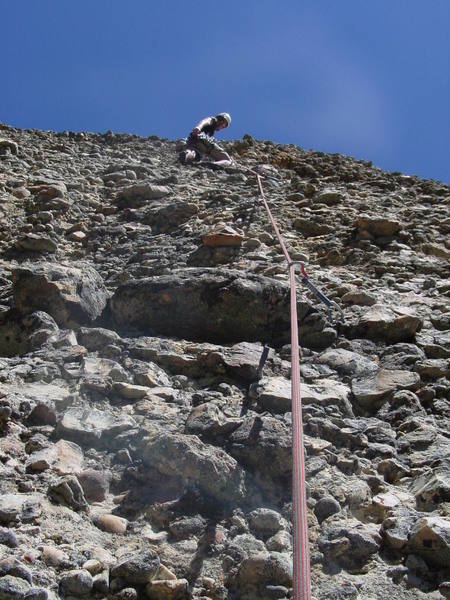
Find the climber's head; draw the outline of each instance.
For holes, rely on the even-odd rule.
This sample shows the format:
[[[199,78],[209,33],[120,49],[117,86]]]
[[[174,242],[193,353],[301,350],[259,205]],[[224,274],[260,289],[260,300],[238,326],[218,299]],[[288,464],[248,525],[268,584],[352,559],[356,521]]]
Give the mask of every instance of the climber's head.
[[[225,128],[229,126],[231,122],[231,116],[227,113],[220,113],[215,116],[217,123],[217,129],[221,129]]]

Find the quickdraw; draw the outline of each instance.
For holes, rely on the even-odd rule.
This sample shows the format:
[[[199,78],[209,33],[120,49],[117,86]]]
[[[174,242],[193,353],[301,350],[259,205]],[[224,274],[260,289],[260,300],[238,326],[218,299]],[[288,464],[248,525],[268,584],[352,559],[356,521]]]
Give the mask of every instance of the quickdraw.
[[[325,304],[328,310],[328,316],[330,323],[332,320],[332,314],[331,309],[336,308],[340,313],[343,320],[345,318],[344,314],[340,306],[335,301],[331,300],[311,282],[306,272],[304,264],[301,262],[291,264],[300,264],[300,278],[301,283],[307,287],[321,302]]]

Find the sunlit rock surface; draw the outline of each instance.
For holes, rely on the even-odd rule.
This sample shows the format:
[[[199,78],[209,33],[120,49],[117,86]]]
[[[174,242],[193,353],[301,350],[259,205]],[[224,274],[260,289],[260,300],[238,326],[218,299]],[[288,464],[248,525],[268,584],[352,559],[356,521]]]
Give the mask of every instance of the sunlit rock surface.
[[[381,170],[364,161],[245,138],[224,144],[239,166],[222,170],[199,164],[184,168],[176,162],[178,143],[152,136],[19,130],[0,125],[0,598],[67,598],[249,600],[292,597],[292,457],[288,268],[258,195],[256,180],[245,168],[260,165],[272,178],[264,181],[265,191],[294,262],[304,262],[311,281],[343,309],[329,313],[299,280],[297,302],[300,349],[312,590],[314,599],[384,600],[450,597],[449,440],[450,306],[449,185]]]

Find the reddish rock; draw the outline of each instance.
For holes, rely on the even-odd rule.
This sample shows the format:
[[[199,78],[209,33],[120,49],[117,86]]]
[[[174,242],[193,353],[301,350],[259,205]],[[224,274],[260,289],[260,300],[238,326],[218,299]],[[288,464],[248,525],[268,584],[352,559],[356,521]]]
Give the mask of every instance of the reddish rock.
[[[205,246],[210,246],[214,247],[223,246],[240,246],[243,241],[244,241],[244,237],[231,228],[229,227],[225,227],[218,230],[210,232],[202,236],[202,240]]]

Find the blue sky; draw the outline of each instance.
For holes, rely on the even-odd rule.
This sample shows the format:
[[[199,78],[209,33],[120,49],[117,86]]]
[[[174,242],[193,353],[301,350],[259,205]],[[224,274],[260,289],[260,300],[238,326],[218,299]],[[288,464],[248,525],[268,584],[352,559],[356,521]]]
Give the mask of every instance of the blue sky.
[[[383,168],[450,182],[450,0],[245,0],[127,0],[0,0],[2,30],[0,120],[16,127],[99,132],[109,130],[174,138],[185,137],[198,119],[224,110],[232,114],[232,127],[218,135],[223,139],[237,139],[247,132],[258,139],[297,144],[302,148],[341,153],[370,161]]]

